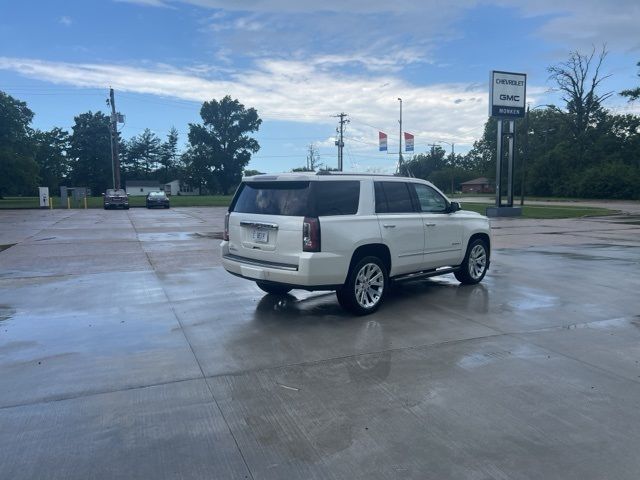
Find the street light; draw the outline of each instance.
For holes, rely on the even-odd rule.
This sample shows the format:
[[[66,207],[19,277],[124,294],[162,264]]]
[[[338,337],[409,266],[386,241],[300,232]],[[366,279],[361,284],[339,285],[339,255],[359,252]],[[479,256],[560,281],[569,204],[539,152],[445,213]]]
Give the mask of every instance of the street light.
[[[552,108],[552,105],[546,104],[536,105],[532,109],[528,103],[525,118],[525,140],[524,153],[521,166],[521,195],[520,202],[521,208],[524,204],[524,193],[526,170],[526,161],[528,160],[529,150],[529,120],[530,110],[534,110],[540,108],[546,107],[547,108]]]

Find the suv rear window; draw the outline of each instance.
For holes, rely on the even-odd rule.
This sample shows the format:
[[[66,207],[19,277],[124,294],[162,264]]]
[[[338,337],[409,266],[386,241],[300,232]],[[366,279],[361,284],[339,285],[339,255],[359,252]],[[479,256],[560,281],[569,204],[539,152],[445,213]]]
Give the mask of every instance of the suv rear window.
[[[291,216],[312,216],[312,217],[356,214],[358,209],[360,190],[360,181],[276,181],[262,182],[250,181],[242,184],[231,206],[230,211],[244,213]]]

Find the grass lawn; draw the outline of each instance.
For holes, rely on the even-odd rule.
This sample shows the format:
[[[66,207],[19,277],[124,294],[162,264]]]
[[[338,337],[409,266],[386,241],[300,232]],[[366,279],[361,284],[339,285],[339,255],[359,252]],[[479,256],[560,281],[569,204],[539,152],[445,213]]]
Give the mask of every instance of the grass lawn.
[[[521,218],[540,219],[547,219],[570,218],[589,216],[601,216],[612,215],[619,211],[609,209],[601,208],[574,206],[559,206],[537,205],[524,205]],[[492,204],[480,203],[462,202],[462,209],[474,211],[484,215],[487,207],[493,206]]]
[[[588,216],[598,216],[614,214],[616,210],[578,206],[552,206],[524,205],[522,218],[536,218],[540,219],[569,218]],[[171,207],[212,206],[228,206],[233,196],[171,196]],[[38,208],[38,197],[7,197],[0,201],[0,209]],[[483,203],[463,202],[463,209],[470,210],[485,214],[487,208],[491,204]],[[88,208],[102,208],[102,197],[88,197],[87,202]],[[129,197],[130,207],[145,207],[145,196],[137,197]],[[54,208],[61,208],[59,197],[54,197]],[[83,204],[71,206],[74,208],[83,208]]]
[[[190,206],[228,206],[231,200],[232,196],[212,195],[214,196],[171,196],[171,207]],[[39,202],[38,197],[6,197],[0,200],[0,209],[38,208]],[[102,197],[87,197],[87,208],[103,208],[103,201]],[[129,196],[129,202],[131,207],[145,207],[145,196]],[[66,208],[66,206],[60,206],[60,197],[53,197],[53,208]],[[84,208],[84,204],[74,205],[72,200],[71,203],[72,208]]]

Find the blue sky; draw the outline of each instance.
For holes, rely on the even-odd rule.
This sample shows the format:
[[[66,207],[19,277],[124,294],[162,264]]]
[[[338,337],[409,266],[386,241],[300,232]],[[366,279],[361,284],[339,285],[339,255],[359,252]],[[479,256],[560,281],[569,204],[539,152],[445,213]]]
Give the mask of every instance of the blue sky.
[[[128,119],[121,132],[128,138],[148,127],[162,137],[175,125],[184,144],[189,122],[198,122],[200,102],[229,95],[258,110],[263,123],[256,137],[262,147],[249,166],[265,172],[285,171],[304,164],[308,145],[314,143],[324,164],[336,167],[335,115],[344,110],[351,121],[346,130],[345,170],[393,171],[397,155],[377,152],[377,130],[388,133],[390,153],[398,151],[398,97],[403,97],[403,129],[414,134],[417,153],[435,141],[454,143],[458,152],[466,152],[481,132],[487,117],[488,79],[490,69],[528,73],[528,99],[534,105],[557,100],[547,79],[546,67],[566,59],[571,49],[587,52],[606,43],[610,53],[603,69],[612,76],[602,88],[615,91],[636,86],[640,46],[637,23],[640,13],[638,0],[541,0],[533,3],[514,0],[477,1],[327,0],[323,2],[236,0],[23,1],[1,0],[0,33],[0,89],[28,103],[35,114],[35,128],[72,127],[74,114],[104,109],[109,86],[115,87],[117,107]],[[640,113],[639,107],[616,95],[607,103],[614,111]]]

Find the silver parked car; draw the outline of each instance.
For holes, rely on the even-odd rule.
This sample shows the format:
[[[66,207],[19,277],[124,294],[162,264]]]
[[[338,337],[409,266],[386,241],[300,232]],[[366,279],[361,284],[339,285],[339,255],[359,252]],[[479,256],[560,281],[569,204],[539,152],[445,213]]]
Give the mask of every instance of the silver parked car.
[[[122,189],[107,189],[103,196],[103,205],[104,209],[114,209],[118,208],[129,209],[129,201],[127,193]]]

